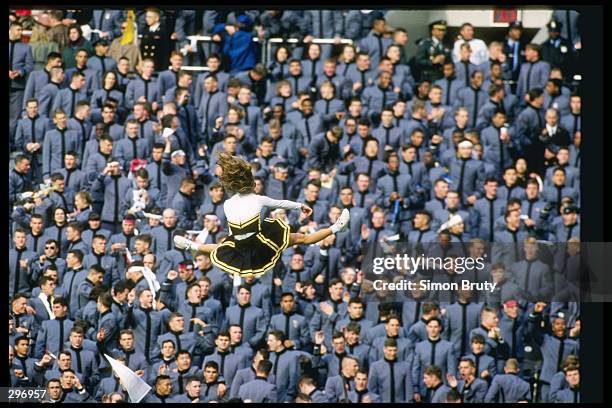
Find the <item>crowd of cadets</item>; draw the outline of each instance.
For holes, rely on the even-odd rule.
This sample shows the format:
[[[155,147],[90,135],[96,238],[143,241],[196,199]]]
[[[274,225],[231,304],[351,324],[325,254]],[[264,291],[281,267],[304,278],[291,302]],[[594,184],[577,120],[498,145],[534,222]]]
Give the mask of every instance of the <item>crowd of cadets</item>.
[[[306,48],[276,47],[273,62],[228,75],[224,56],[210,52],[204,59],[209,71],[195,76],[181,69],[186,60],[179,50],[144,58],[135,74],[127,57],[109,58],[107,41],[119,36],[125,12],[93,9],[93,43],[89,50],[76,48],[71,62],[62,59],[62,49],[48,54],[43,69],[33,70],[30,45],[21,41],[22,26],[15,21],[10,25],[11,145],[15,168],[9,170],[9,206],[10,386],[47,387],[50,401],[114,401],[129,398],[102,353],[113,355],[153,387],[144,402],[200,401],[394,402],[579,401],[579,305],[565,283],[578,252],[571,245],[550,249],[540,241],[579,243],[581,97],[567,79],[579,47],[579,37],[564,38],[578,16],[565,14],[548,24],[550,39],[541,45],[526,44],[520,23],[511,23],[506,37],[486,44],[475,37],[473,26],[464,23],[454,47],[445,41],[446,22],[434,22],[412,58],[405,55],[406,31],[389,29],[381,15],[329,10],[246,12],[271,37],[285,32],[304,41]],[[220,242],[228,233],[222,206],[227,194],[217,179],[214,153],[223,150],[249,159],[256,177],[256,193],[308,203],[315,211],[308,217],[278,210],[268,216],[287,218],[293,231],[306,231],[335,222],[343,208],[351,209],[350,229],[313,246],[289,248],[274,269],[261,278],[244,280],[241,286],[212,265],[208,256],[174,248],[172,237],[204,230],[205,243]],[[420,252],[457,256],[491,254],[478,281],[492,280],[499,285],[494,293],[372,290],[372,276],[366,275],[365,256],[385,253],[397,232]],[[175,17],[176,48],[182,47],[185,32],[193,33],[194,10],[164,13],[165,25]],[[347,37],[356,41],[340,50],[308,43],[312,37]],[[137,21],[158,30],[159,11],[137,12]],[[204,11],[204,33],[227,15]],[[453,267],[428,276],[445,283],[457,277]],[[153,271],[160,285],[151,288],[141,266]],[[399,272],[378,276],[390,283]],[[449,252],[448,242],[461,244]]]

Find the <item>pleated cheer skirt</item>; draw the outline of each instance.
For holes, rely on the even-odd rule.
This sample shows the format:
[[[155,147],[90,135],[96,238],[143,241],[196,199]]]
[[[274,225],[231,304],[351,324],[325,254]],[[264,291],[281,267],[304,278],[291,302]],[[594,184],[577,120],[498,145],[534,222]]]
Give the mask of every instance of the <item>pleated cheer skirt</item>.
[[[289,245],[290,233],[290,226],[284,220],[265,218],[261,224],[260,231],[244,239],[238,240],[232,235],[228,236],[223,243],[210,253],[213,265],[230,274],[238,274],[242,277],[251,276],[259,277],[271,270],[281,257],[282,253]]]

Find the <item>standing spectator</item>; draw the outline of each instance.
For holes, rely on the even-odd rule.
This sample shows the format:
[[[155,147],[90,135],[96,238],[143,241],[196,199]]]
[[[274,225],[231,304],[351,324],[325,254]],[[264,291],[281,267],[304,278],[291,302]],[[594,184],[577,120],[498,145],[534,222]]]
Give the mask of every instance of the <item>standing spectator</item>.
[[[319,134],[313,137],[312,141],[308,145],[309,155],[305,165],[306,167],[311,168],[315,167],[320,169],[325,172],[331,171],[340,156],[340,152],[338,146],[339,141],[342,136],[342,130],[339,126],[335,126],[323,134]]]
[[[540,47],[536,44],[531,43],[526,45],[525,50],[525,62],[521,64],[520,71],[517,82],[518,82],[516,93],[520,100],[523,100],[524,96],[530,91],[535,88],[544,89],[550,73],[550,65],[547,61],[542,61],[540,57]]]
[[[124,57],[127,62],[127,66],[130,71],[134,71],[135,67],[140,65],[142,58],[134,27],[130,27],[130,25],[134,26],[134,20],[128,18],[127,20],[121,23],[120,30],[121,36],[118,36],[112,40],[108,52],[108,56],[112,57],[121,66],[121,61]]]
[[[276,403],[278,400],[276,389],[276,385],[268,383],[268,379],[272,368],[272,363],[268,360],[261,360],[258,364],[255,370],[256,375],[255,379],[242,385],[238,394],[238,397],[245,401],[257,403]]]
[[[49,40],[57,44],[60,52],[63,51],[64,47],[69,43],[68,29],[63,23],[64,12],[60,10],[56,9],[48,11],[49,21],[49,25],[50,27],[48,31]]]
[[[93,92],[90,102],[91,112],[91,120],[98,123],[102,117],[102,113],[104,105],[112,100],[117,101],[122,117],[125,111],[124,104],[124,92],[121,91],[118,81],[118,74],[113,71],[107,71],[102,77],[100,89]]]
[[[301,315],[295,311],[295,302],[293,292],[285,292],[280,295],[281,313],[272,316],[269,326],[270,330],[280,330],[286,335],[285,346],[289,349],[303,350],[310,342],[308,330],[308,325],[306,319]]]
[[[177,227],[184,229],[189,229],[193,226],[193,222],[195,219],[195,205],[193,196],[196,187],[195,182],[192,178],[188,177],[181,180],[180,186],[178,190],[178,194],[174,196],[170,204],[171,208],[175,209],[177,217]]]
[[[569,386],[569,387],[559,391],[556,395],[554,399],[550,399],[554,402],[569,403],[581,403],[580,390],[580,371],[577,365],[569,366],[564,370],[565,376],[565,380]]]
[[[300,24],[303,32],[307,33],[302,41],[307,45],[311,43],[313,38],[333,39],[335,44],[339,44],[342,34],[343,19],[341,10],[327,10],[320,9],[316,10],[305,10]],[[332,44],[325,44],[321,46],[321,58],[326,59],[331,56],[332,48]]]
[[[113,233],[117,232],[117,225],[123,218],[120,212],[120,204],[123,197],[125,197],[127,189],[131,186],[131,181],[122,175],[119,161],[111,160],[101,172],[96,175],[92,187],[92,191],[100,190],[104,195],[103,206],[101,215],[103,228]]]
[[[447,374],[447,381],[450,388],[457,391],[461,397],[461,402],[470,403],[482,403],[484,400],[488,386],[486,381],[475,376],[475,364],[470,358],[461,358],[459,365],[459,371],[461,379],[457,380],[453,374]]]
[[[581,50],[581,34],[579,29],[581,16],[579,12],[568,8],[566,9],[554,10],[551,19],[561,23],[561,28],[560,33],[562,38],[569,40],[575,50]]]
[[[102,82],[102,77],[106,72],[115,70],[117,65],[116,61],[112,58],[108,56],[109,41],[105,39],[99,39],[93,43],[94,48],[94,52],[92,58],[88,59],[87,66],[89,68],[96,72],[98,81],[100,85]]]
[[[560,126],[569,132],[571,139],[574,139],[575,135],[581,132],[582,119],[581,116],[581,96],[578,94],[572,94],[570,97],[570,112],[564,116],[562,116],[560,122]]]
[[[512,91],[515,92],[517,85],[516,81],[518,80],[521,67],[525,59],[525,50],[526,40],[522,37],[523,27],[521,21],[516,21],[509,24],[508,31],[503,44],[503,53],[507,56],[511,75],[509,79],[515,82],[512,86]]]
[[[112,41],[116,37],[120,35],[120,31],[119,28],[123,19],[122,12],[121,10],[112,9],[103,9],[96,9],[92,10],[92,15],[88,25],[92,28],[91,41],[94,42],[100,39],[104,39],[108,41]]]
[[[39,111],[44,114],[46,114],[40,108],[41,99],[39,94],[42,88],[51,81],[50,70],[55,67],[62,69],[63,73],[62,62],[62,55],[56,52],[51,52],[46,55],[46,64],[42,67],[31,72],[27,80],[24,93],[23,108],[25,109],[25,105],[28,100],[35,98],[39,100]],[[58,83],[58,87],[63,82],[63,78]]]
[[[528,382],[518,376],[519,370],[519,364],[516,359],[512,358],[507,360],[504,369],[504,373],[497,376],[493,379],[491,385],[486,394],[484,402],[489,403],[494,402],[503,403],[530,402],[531,396],[531,388]]]
[[[44,117],[52,119],[54,112],[52,108],[56,97],[65,79],[64,69],[60,67],[52,67],[48,74],[48,81],[38,93],[38,99],[40,103],[39,110]]]
[[[194,103],[197,109],[199,108],[204,88],[204,82],[207,77],[211,75],[215,76],[218,81],[218,89],[221,91],[227,91],[227,84],[229,80],[229,74],[225,72],[221,69],[221,58],[219,54],[210,54],[206,61],[206,67],[208,68],[208,72],[204,72],[198,75],[195,82],[194,95]]]
[[[256,98],[257,104],[261,106],[264,104],[264,100],[266,93],[266,89],[268,78],[268,72],[264,65],[260,63],[254,65],[250,70],[241,72],[234,76],[239,80],[241,85],[242,86],[248,86]]]
[[[124,172],[129,172],[131,164],[134,159],[144,159],[150,156],[150,148],[149,143],[146,139],[138,137],[138,123],[135,119],[131,119],[126,122],[125,132],[125,136],[116,143],[114,147],[115,153],[120,165]]]
[[[125,104],[128,109],[133,109],[136,103],[139,102],[149,103],[153,112],[157,111],[161,100],[161,96],[159,93],[158,83],[154,80],[153,75],[155,69],[159,68],[151,57],[145,56],[141,65],[141,73],[138,77],[131,80],[130,81],[127,86],[125,96]]]
[[[288,64],[290,55],[289,50],[286,46],[279,46],[276,50],[268,68],[271,75],[271,81],[274,82],[278,81],[283,80],[289,75],[288,70]]]
[[[480,160],[473,159],[471,155],[472,151],[473,145],[469,140],[464,140],[458,144],[457,157],[452,159],[449,166],[450,174],[453,181],[452,185],[459,195],[460,203],[464,205],[468,204],[473,205],[482,195],[482,188],[485,177],[484,166]]]
[[[125,322],[126,327],[132,328],[135,335],[135,349],[144,355],[149,365],[158,358],[159,350],[155,340],[162,330],[162,319],[169,313],[169,309],[155,310],[152,307],[154,299],[149,288],[140,291],[137,295],[140,304],[128,304],[127,315]]]
[[[559,21],[552,19],[547,25],[549,36],[548,40],[541,45],[541,56],[542,60],[547,62],[553,67],[559,67],[567,78],[572,78],[576,68],[575,63],[576,54],[572,42],[565,38],[561,37],[561,30],[563,24]]]
[[[359,42],[360,51],[368,53],[370,60],[372,66],[376,67],[379,65],[380,61],[386,54],[387,48],[393,43],[393,39],[383,37],[383,35],[386,31],[387,26],[384,17],[380,16],[374,18],[371,33]]]
[[[29,159],[32,167],[32,175],[34,179],[41,179],[42,173],[41,164],[42,166],[42,148],[44,140],[44,135],[47,129],[48,123],[48,118],[39,115],[37,98],[25,102],[26,108],[26,115],[17,121],[17,126],[15,135],[14,148],[24,152]]]
[[[333,25],[334,31],[339,19],[342,28],[338,31],[338,35],[333,38],[341,38],[350,39],[356,42],[362,38],[362,21],[363,17],[360,10],[353,10],[345,9],[340,11],[339,17],[334,13],[334,23]],[[329,35],[324,38],[331,38]],[[324,52],[328,52],[325,49]]]
[[[160,19],[161,13],[159,9],[153,8],[147,8],[145,18],[147,26],[142,33],[142,37],[140,41],[140,49],[143,60],[150,59],[154,65],[156,71],[161,71],[166,68],[166,64],[169,54],[171,43],[168,30],[166,26]]]
[[[391,74],[383,71],[379,74],[377,84],[367,87],[364,91],[361,98],[364,106],[364,114],[367,114],[374,126],[378,126],[380,122],[381,113],[388,105],[392,105],[399,97],[393,88]]]
[[[442,379],[444,378],[442,372],[438,366],[434,365],[430,365],[425,368],[423,376],[423,382],[426,387],[426,393],[423,399],[414,399],[418,402],[441,403],[446,402],[447,394],[451,391],[447,385],[443,383]]]
[[[81,71],[75,71],[70,78],[70,85],[66,88],[58,90],[50,111],[54,112],[60,109],[64,111],[69,118],[74,118],[76,110],[77,104],[82,101],[88,102],[89,98],[85,86],[86,85],[85,76]],[[79,139],[79,145],[83,142]]]
[[[440,79],[442,76],[442,67],[444,63],[451,60],[451,54],[450,50],[443,42],[446,31],[446,21],[442,20],[438,20],[429,24],[430,37],[422,39],[418,43],[418,47],[412,63],[414,68],[413,71],[417,77],[418,81],[426,80],[433,81]]]
[[[251,296],[251,288],[247,285],[241,285],[237,293],[238,303],[228,308],[226,312],[226,317],[223,325],[223,329],[233,324],[239,324],[242,329],[244,337],[253,348],[264,339],[265,332],[265,328],[268,324],[268,319],[262,309],[250,304]]]
[[[312,43],[307,46],[306,51],[306,55],[302,62],[302,66],[305,74],[308,79],[309,77],[309,89],[313,94],[312,88],[316,86],[317,80],[321,73],[323,69],[323,61],[321,57],[321,45],[314,43]]]
[[[34,65],[34,70],[41,70],[48,64],[49,58],[48,58],[51,53],[58,53],[60,50],[58,44],[50,39],[48,32],[48,26],[43,24],[44,22],[48,22],[48,20],[38,19],[32,28],[32,32],[29,43],[31,47]],[[61,62],[62,54],[58,54]]]
[[[14,353],[12,363],[11,383],[23,387],[34,386],[36,377],[35,367],[37,362],[34,358],[29,357],[30,353],[30,338],[24,334],[15,339]]]
[[[441,318],[435,317],[429,319],[426,324],[427,338],[415,345],[414,354],[414,361],[411,365],[412,369],[412,383],[414,388],[415,400],[425,395],[430,387],[424,382],[424,377],[432,374],[427,371],[431,365],[436,366],[440,373],[439,377],[440,379],[448,373],[453,373],[457,366],[456,362],[457,358],[455,354],[453,343],[445,340],[441,339],[440,333],[442,328]]]
[[[74,324],[72,320],[68,318],[68,299],[57,297],[52,302],[53,317],[55,318],[42,322],[40,331],[37,336],[35,351],[34,356],[40,359],[47,352],[51,352],[57,354],[65,349],[65,343],[68,339]]]
[[[177,86],[178,81],[181,70],[183,63],[183,55],[178,51],[173,51],[170,55],[170,65],[169,69],[161,71],[158,76],[157,80],[159,93],[161,96],[165,96],[168,90],[173,88]]]
[[[28,297],[30,293],[31,281],[30,266],[36,257],[36,253],[26,247],[26,239],[27,231],[21,228],[17,228],[13,236],[13,241],[14,247],[9,250],[9,297],[19,293],[25,293]]]
[[[465,43],[469,44],[472,51],[469,61],[477,66],[487,61],[489,57],[487,46],[483,40],[474,37],[474,26],[469,23],[463,23],[460,28],[458,38],[455,42],[453,48],[453,59],[456,63],[461,59],[460,48]]]
[[[355,376],[359,367],[357,359],[351,356],[347,356],[342,359],[340,373],[334,376],[327,378],[325,386],[325,393],[330,403],[337,403],[339,402],[344,403],[349,401],[349,392],[353,391],[355,386],[354,381]]]
[[[75,67],[75,62],[76,52],[81,49],[85,49],[89,55],[93,54],[93,48],[91,42],[87,40],[83,37],[83,33],[81,27],[77,25],[69,26],[69,41],[65,48],[63,49],[62,54],[62,59],[64,63],[64,68],[69,69]]]
[[[446,61],[443,65],[443,78],[439,79],[434,84],[438,86],[443,90],[444,105],[449,106],[453,106],[451,101],[455,101],[457,96],[458,91],[462,89],[465,85],[465,78],[458,78],[456,75],[454,62],[450,61]]]
[[[468,126],[473,129],[477,124],[478,114],[483,105],[487,102],[487,93],[482,87],[484,80],[484,76],[482,71],[476,70],[471,73],[469,86],[465,87],[458,92],[455,102],[455,108],[463,107],[467,108],[469,117]]]
[[[515,152],[515,142],[512,140],[513,136],[510,131],[506,126],[506,116],[504,111],[497,109],[492,115],[490,126],[486,127],[482,130],[481,137],[484,149],[483,160],[485,163],[489,163],[493,165],[497,168],[497,174],[502,175],[504,169],[512,165],[512,161],[511,152]],[[492,84],[493,90],[504,91],[495,85]],[[481,110],[482,113],[486,105]]]
[[[219,90],[217,76],[210,74],[204,80],[203,84],[204,91],[199,102],[198,117],[202,127],[201,132],[203,140],[209,147],[212,147],[212,129],[217,126],[217,121],[220,117],[223,118],[227,112],[227,95]]]
[[[67,126],[67,114],[61,109],[57,109],[54,114],[53,119],[56,128],[48,130],[45,134],[43,146],[43,166],[42,174],[45,179],[49,177],[54,172],[63,168],[64,156],[69,151],[81,151],[77,134],[74,130],[69,130]]]
[[[66,83],[68,84],[71,80],[74,73],[79,72],[85,76],[85,88],[88,97],[91,97],[94,91],[100,88],[100,77],[97,72],[88,66],[88,61],[89,57],[87,51],[83,49],[76,51],[75,58],[76,63],[75,67],[71,68],[66,71]]]
[[[342,77],[346,78],[349,68],[354,66],[357,53],[354,45],[350,44],[347,44],[343,46],[342,52],[338,58],[338,63],[336,72]]]
[[[489,44],[488,51],[489,58],[480,64],[479,68],[485,72],[485,76],[488,80],[490,77],[490,71],[493,63],[499,63],[500,65],[502,77],[505,81],[511,79],[511,68],[508,56],[504,52],[502,43],[497,41],[493,41]],[[508,87],[508,91],[510,91],[510,87]]]
[[[393,33],[393,44],[397,45],[400,51],[400,55],[399,64],[404,65],[408,65],[408,59],[406,53],[405,48],[408,43],[408,35],[405,29],[401,28],[396,28]]]
[[[33,60],[31,46],[22,42],[21,39],[23,28],[21,24],[17,23],[12,23],[9,30],[9,94],[9,139],[12,145],[15,134],[18,119],[22,106],[26,104],[23,99],[26,82],[26,78],[33,69]]]
[[[253,41],[253,36],[251,29],[252,22],[248,15],[243,14],[237,17],[235,24],[226,24],[225,27],[227,34],[224,39],[223,51],[224,55],[228,57],[230,74],[234,75],[237,73],[253,68],[256,62],[256,46]]]
[[[373,403],[380,403],[381,401],[380,396],[372,392],[368,389],[368,370],[361,368],[357,372],[355,376],[355,389],[349,393],[349,400],[353,403],[364,403],[368,402]]]
[[[534,306],[533,312],[529,315],[528,322],[528,329],[534,340],[540,348],[543,358],[542,362],[541,385],[540,397],[542,402],[549,402],[549,397],[548,392],[550,387],[550,383],[553,375],[562,369],[563,360],[570,354],[577,355],[579,346],[575,338],[580,332],[580,325],[576,324],[573,328],[569,329],[566,323],[566,317],[562,312],[548,318],[543,313],[546,303],[542,302],[537,302]]]
[[[544,95],[542,89],[538,88],[534,88],[527,93],[526,97],[527,107],[521,111],[516,120],[515,125],[517,136],[520,142],[522,150],[528,165],[530,171],[534,171],[540,174],[544,174],[543,156],[544,150],[544,145],[540,139],[541,134],[546,131],[546,127],[543,107],[544,101]]]
[[[397,359],[397,340],[393,338],[389,338],[385,340],[383,350],[384,358],[373,363],[370,369],[370,373],[368,381],[368,388],[375,394],[380,395],[381,402],[385,403],[408,402],[412,400],[413,389],[411,368],[412,362],[410,357],[406,361]]]
[[[460,80],[464,80],[463,87],[470,87],[470,81],[469,79],[471,75],[479,66],[473,63],[472,64],[470,57],[472,53],[471,45],[467,42],[460,45],[459,50],[459,57],[455,63],[455,71],[456,75]]]

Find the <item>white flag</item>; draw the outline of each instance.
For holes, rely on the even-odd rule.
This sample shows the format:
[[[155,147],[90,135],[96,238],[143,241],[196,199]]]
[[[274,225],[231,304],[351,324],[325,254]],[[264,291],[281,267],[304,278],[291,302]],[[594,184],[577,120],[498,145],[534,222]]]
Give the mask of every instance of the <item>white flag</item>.
[[[162,221],[163,219],[162,215],[158,215],[150,213],[144,212],[143,211],[143,215],[147,218],[158,219],[156,220]]]
[[[154,299],[155,299],[157,293],[161,287],[157,279],[156,275],[152,272],[150,268],[146,267],[137,266],[133,267],[129,267],[126,271],[126,275],[128,271],[138,272],[137,271],[142,272],[152,294]],[[154,310],[157,310],[156,302],[153,302],[152,306]]]
[[[87,24],[83,25],[81,25],[82,35],[87,41],[90,41],[91,37],[92,31],[91,27]]]
[[[126,253],[126,259],[128,266],[133,262],[133,257],[132,259],[131,253],[128,246],[126,244],[126,249],[125,247]]]
[[[154,297],[155,297],[156,293],[160,290],[160,285],[155,274],[151,271],[151,269],[145,266],[142,271],[145,278],[151,290]]]
[[[209,235],[209,232],[207,228],[204,228],[197,236],[195,239],[195,241],[201,244],[204,244],[206,241]]]
[[[200,244],[204,244],[206,240],[209,235],[209,231],[205,228],[201,231],[197,230],[187,230],[186,233],[192,236],[196,236],[194,240],[198,243]]]
[[[114,372],[119,378],[120,382],[124,386],[128,393],[132,403],[139,403],[151,389],[151,387],[128,367],[106,354],[103,354],[109,362]]]
[[[162,135],[163,138],[166,138],[173,134],[174,134],[174,130],[170,128],[163,128]]]

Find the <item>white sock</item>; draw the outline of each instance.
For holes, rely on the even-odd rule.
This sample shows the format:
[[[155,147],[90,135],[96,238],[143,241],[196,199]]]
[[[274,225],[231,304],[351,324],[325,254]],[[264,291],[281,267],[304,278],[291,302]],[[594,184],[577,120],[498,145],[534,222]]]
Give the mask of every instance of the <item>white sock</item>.
[[[234,274],[233,277],[233,286],[236,287],[240,286],[242,282],[241,283],[241,278],[239,274]]]
[[[336,234],[338,231],[340,227],[335,223],[330,227],[330,228],[333,234]]]

